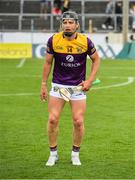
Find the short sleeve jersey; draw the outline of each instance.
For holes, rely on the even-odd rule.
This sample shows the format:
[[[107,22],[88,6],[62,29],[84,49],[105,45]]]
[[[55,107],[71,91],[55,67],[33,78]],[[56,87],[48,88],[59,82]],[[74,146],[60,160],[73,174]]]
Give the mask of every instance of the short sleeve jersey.
[[[52,54],[53,54],[54,58],[54,62],[53,77],[52,82],[55,83],[64,85],[68,85],[75,86],[79,84],[84,80],[85,80],[86,69],[86,65],[87,55],[91,56],[91,55],[95,53],[96,50],[94,45],[92,41],[86,36],[80,33],[77,33],[77,35],[75,39],[70,41],[65,38],[64,39],[63,32],[60,32],[53,35],[53,36],[49,38],[47,45],[47,53]]]

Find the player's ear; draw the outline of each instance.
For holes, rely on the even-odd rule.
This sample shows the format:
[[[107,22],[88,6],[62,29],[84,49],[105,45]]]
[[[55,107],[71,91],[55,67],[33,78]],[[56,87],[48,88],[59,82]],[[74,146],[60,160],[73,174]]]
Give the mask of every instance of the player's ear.
[[[63,30],[62,23],[61,21],[60,23],[60,31],[62,31]]]
[[[80,27],[80,25],[77,21],[77,31]]]

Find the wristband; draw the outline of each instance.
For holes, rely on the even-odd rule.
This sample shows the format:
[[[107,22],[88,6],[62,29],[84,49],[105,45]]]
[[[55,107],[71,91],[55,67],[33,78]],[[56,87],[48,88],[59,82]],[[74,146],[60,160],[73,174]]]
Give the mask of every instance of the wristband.
[[[47,83],[46,82],[42,82],[42,85],[46,85]]]

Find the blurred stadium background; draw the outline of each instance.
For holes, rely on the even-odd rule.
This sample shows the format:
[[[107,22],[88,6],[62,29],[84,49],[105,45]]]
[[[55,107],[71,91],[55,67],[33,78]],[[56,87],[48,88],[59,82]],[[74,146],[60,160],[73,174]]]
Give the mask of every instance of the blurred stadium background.
[[[48,0],[47,9],[47,14],[41,14],[41,7],[40,0],[0,0],[0,39],[1,45],[0,58],[17,58],[25,55],[27,59],[27,57],[34,57],[43,58],[45,53],[46,46],[46,42],[51,33],[58,32],[60,24],[58,15],[51,13],[54,6],[54,0]],[[123,43],[130,42],[135,40],[134,33],[132,30],[132,16],[130,13],[130,8],[135,4],[135,0],[129,0],[121,1],[123,10],[122,8],[123,13],[120,11],[118,15],[115,11],[109,16],[113,19],[113,27],[106,29],[102,28],[103,24],[108,16],[105,12],[106,7],[108,0],[71,0],[70,3],[70,9],[76,11],[79,15],[80,23],[81,27],[80,31],[88,34],[96,44],[99,53],[102,58],[115,58],[123,47]],[[19,55],[19,49],[16,55],[15,51],[16,48],[14,43],[19,43],[18,48],[20,47],[24,50],[20,51],[20,53],[23,53]],[[134,54],[130,57],[134,60]],[[32,45],[28,47],[27,47],[27,43]],[[124,3],[126,8],[124,12]],[[20,46],[25,42],[25,49],[24,45]],[[114,0],[114,3],[118,1],[119,0]],[[125,24],[122,26],[123,22]],[[11,44],[4,44],[9,43]]]
[[[102,25],[108,16],[105,12],[106,5],[109,0],[71,0],[70,9],[76,11],[79,15],[81,27],[80,31],[87,34],[94,42],[101,57],[101,68],[98,77],[101,81],[101,83],[93,87],[91,91],[87,94],[87,109],[85,121],[86,133],[80,155],[82,163],[82,167],[72,167],[70,163],[70,155],[72,140],[72,127],[69,107],[67,103],[62,114],[60,124],[59,151],[60,161],[55,167],[49,168],[45,167],[45,162],[48,157],[49,151],[48,147],[47,134],[45,129],[48,115],[47,104],[41,104],[39,96],[43,61],[46,50],[46,44],[48,37],[59,30],[59,17],[51,12],[54,5],[54,0],[48,0],[47,14],[40,14],[40,0],[0,0],[0,134],[0,179],[135,179],[135,97],[135,33],[132,29],[132,17],[129,10],[135,2],[135,0],[122,0],[122,8],[123,12],[120,14],[114,13],[110,16],[114,19],[114,27],[110,29],[103,29]],[[118,17],[120,17],[122,27],[119,29]],[[90,63],[88,60],[87,73],[90,69]],[[50,87],[51,79],[51,75],[47,86]]]

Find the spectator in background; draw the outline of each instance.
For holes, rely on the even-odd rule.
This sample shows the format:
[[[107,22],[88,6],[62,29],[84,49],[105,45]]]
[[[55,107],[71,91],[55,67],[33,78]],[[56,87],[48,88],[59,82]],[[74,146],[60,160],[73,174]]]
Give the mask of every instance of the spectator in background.
[[[64,12],[69,10],[70,6],[70,0],[64,0],[63,4],[62,13],[64,13]]]
[[[61,15],[62,13],[61,8],[62,4],[61,0],[54,0],[54,7],[52,9],[52,14],[55,15]]]
[[[133,4],[131,10],[130,8],[130,13],[132,16],[132,31],[135,32],[135,4]]]
[[[107,3],[105,12],[108,16],[104,23],[102,24],[102,28],[105,29],[113,29],[114,23],[112,16],[114,14],[115,10],[115,4],[114,0],[109,0],[109,2]]]
[[[117,16],[116,20],[117,19],[116,23],[117,21],[117,30],[120,31],[122,30],[122,16],[121,18],[122,12],[122,2],[121,1],[117,1],[115,5],[115,13]],[[120,15],[120,16],[119,17],[119,15]]]
[[[48,4],[47,0],[40,0],[40,17],[45,19],[46,20],[47,20],[47,16],[45,15],[47,12],[47,8]]]
[[[114,28],[114,21],[113,17],[114,13],[117,17],[116,18],[116,22],[117,30],[120,31],[121,31],[122,27],[122,16],[121,18],[122,12],[122,3],[121,1],[109,0],[108,4],[107,2],[106,10],[105,11],[107,15],[108,13],[108,16],[104,23],[103,25],[102,23],[102,28],[104,29],[108,29],[110,30]]]

